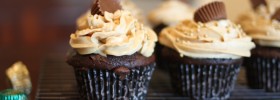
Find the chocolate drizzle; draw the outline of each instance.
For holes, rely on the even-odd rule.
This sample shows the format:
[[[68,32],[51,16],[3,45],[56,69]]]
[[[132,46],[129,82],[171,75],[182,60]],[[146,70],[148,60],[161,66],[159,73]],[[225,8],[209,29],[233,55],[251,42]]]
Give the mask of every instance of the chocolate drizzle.
[[[265,0],[250,0],[252,5],[254,9],[256,9],[261,5],[265,5],[266,7],[267,4]]]
[[[208,4],[204,6],[203,6],[196,11],[194,15],[194,20],[197,22],[203,22],[203,23],[215,20],[227,19],[226,13],[225,6],[223,2],[215,1],[217,2],[213,2]]]
[[[280,21],[280,8],[278,8],[271,18],[271,19],[275,19],[279,21]]]
[[[120,2],[122,1],[118,0],[95,0],[95,1],[91,9],[91,13],[92,15],[99,14],[104,15],[104,14],[106,11],[112,13],[113,13],[118,10],[122,9]]]

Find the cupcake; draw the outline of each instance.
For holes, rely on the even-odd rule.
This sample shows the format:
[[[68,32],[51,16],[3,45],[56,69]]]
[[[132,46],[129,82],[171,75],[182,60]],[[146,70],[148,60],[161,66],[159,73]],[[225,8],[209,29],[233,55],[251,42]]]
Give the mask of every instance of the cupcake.
[[[180,0],[166,0],[162,2],[157,8],[153,10],[149,13],[148,18],[149,21],[152,25],[156,33],[159,34],[162,29],[168,26],[170,26],[175,25],[181,21],[188,19],[193,19],[193,15],[194,11],[192,8]]]
[[[188,19],[193,19],[193,16],[194,10],[186,4],[180,0],[166,0],[162,2],[157,8],[150,12],[148,18],[152,25],[155,32],[158,34],[160,33],[162,29],[168,26],[173,26],[180,22],[181,21]],[[158,43],[157,43],[155,51],[156,55],[156,61],[159,69],[160,68],[166,70],[168,69],[161,63],[163,63],[161,55],[162,45]]]
[[[246,73],[247,74],[248,86],[254,89],[264,89],[268,92],[279,92],[280,90],[280,34],[280,4],[279,0],[251,0],[253,6],[252,6],[254,10],[241,16],[238,21],[242,26],[244,30],[248,35],[252,37],[257,46],[251,51],[252,55],[250,58],[245,58],[244,64],[247,70]]]
[[[96,0],[91,10],[91,14],[88,14],[87,19],[87,27],[83,28],[78,28],[78,30],[70,36],[70,46],[74,49],[67,58],[67,63],[73,66],[80,91],[81,99],[91,100],[124,99],[140,99],[140,100],[144,99],[147,93],[148,85],[155,67],[155,57],[153,54],[155,43],[157,40],[156,34],[152,30],[144,26],[140,23],[127,11],[121,10],[120,3],[115,0]]]
[[[163,29],[159,37],[159,42],[164,46],[162,52],[162,56],[164,60],[170,69],[171,81],[172,85],[178,94],[181,95],[190,97],[193,99],[216,100],[225,99],[229,98],[231,92],[233,91],[236,79],[239,72],[242,61],[242,57],[250,57],[250,50],[255,47],[254,43],[252,42],[250,37],[246,36],[240,26],[235,24],[228,20],[227,21],[224,3],[216,1],[203,6],[196,11],[194,16],[194,20],[186,20],[182,22],[175,26],[173,26]]]

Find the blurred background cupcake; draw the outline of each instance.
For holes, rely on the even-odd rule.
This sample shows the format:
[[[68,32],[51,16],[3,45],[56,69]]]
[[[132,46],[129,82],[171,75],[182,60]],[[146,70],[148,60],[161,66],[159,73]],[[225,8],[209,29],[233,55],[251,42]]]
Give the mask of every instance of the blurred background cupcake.
[[[70,45],[74,50],[68,55],[67,62],[69,64],[74,68],[78,85],[80,90],[81,99],[86,100],[118,99],[123,100],[133,100],[137,99],[141,100],[145,99],[149,83],[155,67],[155,57],[153,53],[157,37],[155,33],[152,29],[146,27],[135,18],[131,14],[129,11],[121,10],[122,7],[119,2],[115,2],[104,0],[97,0],[93,5],[91,11],[85,14],[81,19],[87,19],[82,21],[80,25],[78,22],[79,27],[75,33],[71,34]]]
[[[242,57],[250,57],[250,50],[255,47],[254,43],[251,40],[243,31],[240,26],[233,23],[227,19],[226,14],[225,7],[223,2],[212,2],[202,7],[196,11],[194,16],[194,20],[186,20],[182,22],[177,25],[166,28],[161,32],[159,38],[159,42],[164,46],[161,54],[165,63],[166,61],[169,69],[170,67],[171,81],[175,91],[181,95],[188,96],[194,99],[200,100],[202,99],[207,100],[212,99],[216,100],[225,99],[229,98],[230,94],[233,90],[238,73],[243,60]]]
[[[148,18],[149,21],[157,34],[159,34],[162,29],[168,26],[172,26],[175,25],[181,21],[188,19],[193,19],[193,17],[194,9],[189,6],[184,2],[181,0],[163,0],[156,8],[149,13]]]
[[[246,66],[247,72],[248,85],[252,88],[259,89],[264,87],[266,91],[273,92],[279,92],[280,90],[280,34],[280,4],[279,0],[251,0],[253,10],[241,16],[238,21],[242,26],[244,30],[248,35],[252,37],[257,46],[256,48],[252,50],[252,56],[246,59],[244,65]]]

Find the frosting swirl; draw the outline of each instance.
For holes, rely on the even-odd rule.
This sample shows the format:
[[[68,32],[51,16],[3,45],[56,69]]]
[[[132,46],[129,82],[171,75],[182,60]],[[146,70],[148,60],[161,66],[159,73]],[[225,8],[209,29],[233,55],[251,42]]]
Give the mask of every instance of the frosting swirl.
[[[198,23],[188,20],[186,20],[181,23],[175,26],[164,29],[161,33],[159,39],[160,43],[170,48],[177,50],[182,56],[186,56],[194,58],[229,58],[236,59],[242,57],[250,57],[250,50],[256,46],[251,42],[251,38],[246,35],[239,26],[234,24],[227,20],[213,21],[206,23]]]
[[[105,12],[104,16],[98,15],[91,15],[87,16],[87,23],[88,27],[84,29],[78,30],[70,36],[70,45],[79,52],[77,53],[84,55],[93,53],[103,55],[103,56],[110,55],[118,56],[131,55],[138,52],[144,56],[147,57],[151,56],[154,50],[155,44],[157,40],[156,34],[150,29],[144,26],[137,21],[137,19],[133,18],[128,11],[120,11],[121,10],[112,13]]]
[[[88,11],[79,17],[76,22],[77,28],[79,30],[85,29],[89,27],[87,20],[88,21],[87,19],[89,15],[90,17],[91,13],[90,10]]]
[[[257,8],[256,11],[252,11],[249,13],[242,15],[239,20],[238,23],[240,23],[246,33],[254,39],[254,40],[258,45],[265,46],[280,47],[280,22],[274,19],[271,19],[271,17],[275,11],[271,8],[272,7],[268,8],[262,5]]]
[[[194,9],[193,9],[185,4],[179,0],[167,0],[165,1],[159,5],[159,7],[155,9],[151,12],[150,13],[148,17],[151,23],[152,24],[156,26],[157,25],[161,24],[170,25],[174,25],[184,20],[189,19],[193,19]]]

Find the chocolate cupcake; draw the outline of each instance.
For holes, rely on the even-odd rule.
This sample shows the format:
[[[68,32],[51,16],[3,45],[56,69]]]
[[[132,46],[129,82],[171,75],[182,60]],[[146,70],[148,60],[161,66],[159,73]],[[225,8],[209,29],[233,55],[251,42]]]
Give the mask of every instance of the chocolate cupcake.
[[[71,36],[70,44],[74,51],[68,56],[67,61],[75,70],[76,78],[80,91],[81,99],[86,100],[121,99],[145,99],[149,83],[154,69],[156,65],[155,62],[155,57],[153,54],[155,43],[157,40],[156,34],[150,29],[145,27],[127,11],[122,11],[118,1],[116,0],[96,0],[91,11],[91,13],[87,18],[88,27],[80,28],[74,33]]]
[[[192,8],[185,3],[184,4],[183,0],[165,0],[155,9],[149,13],[148,18],[149,21],[153,27],[154,31],[159,35],[159,34],[163,28],[170,26],[174,26],[175,25],[181,21],[188,19],[193,19],[193,15],[194,11],[193,8]],[[162,64],[162,58],[160,53],[162,49],[162,45],[158,43],[157,43],[155,51],[156,55],[156,61],[159,67],[159,68],[166,69],[168,68],[164,68]]]
[[[250,57],[250,50],[255,47],[254,43],[252,42],[250,37],[245,34],[239,25],[237,25],[226,19],[225,7],[223,2],[216,1],[208,4],[198,9],[195,13],[194,17],[194,21],[190,20],[186,20],[175,26],[166,28],[162,31],[159,37],[159,41],[164,47],[162,53],[163,58],[170,69],[171,79],[172,84],[175,90],[181,95],[190,97],[193,99],[202,99],[206,100],[219,99],[217,100],[229,98],[231,92],[233,91],[238,72],[242,63],[242,57]]]
[[[268,92],[280,92],[280,54],[280,2],[277,0],[251,0],[254,10],[241,16],[238,22],[241,24],[244,30],[248,35],[252,37],[254,41],[257,45],[257,47],[251,51],[253,55],[249,58],[245,58],[244,64],[247,70],[247,78],[249,87],[256,89],[264,89]]]

